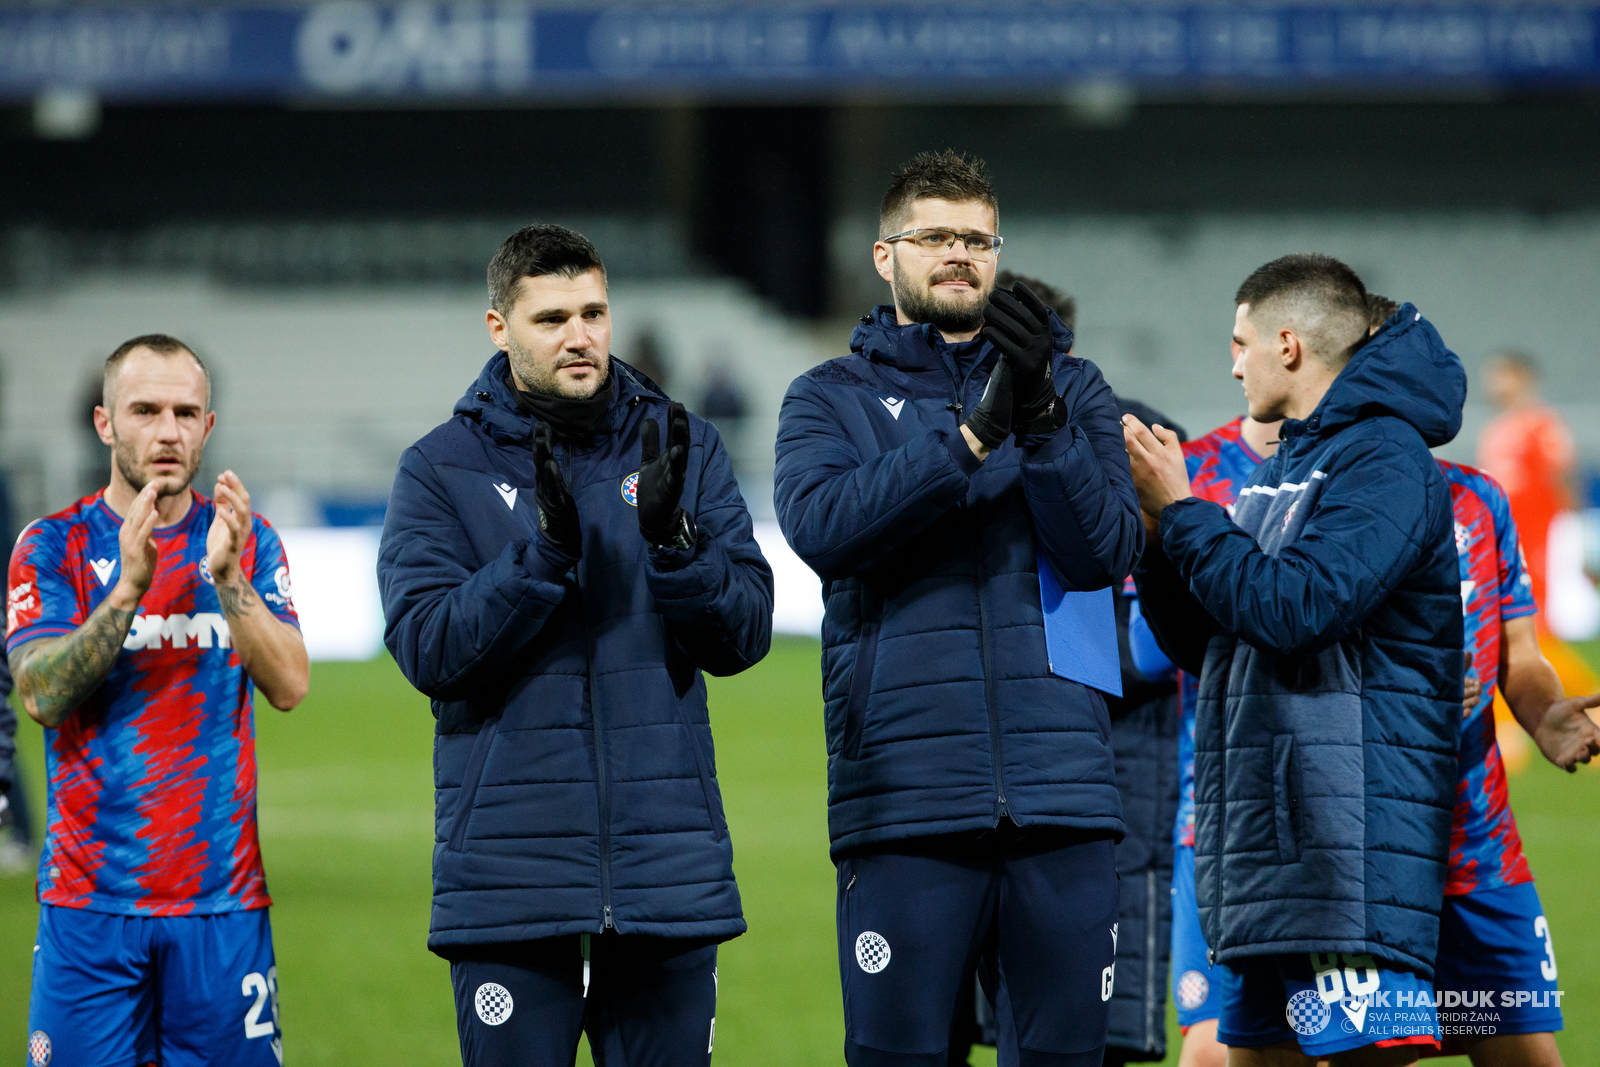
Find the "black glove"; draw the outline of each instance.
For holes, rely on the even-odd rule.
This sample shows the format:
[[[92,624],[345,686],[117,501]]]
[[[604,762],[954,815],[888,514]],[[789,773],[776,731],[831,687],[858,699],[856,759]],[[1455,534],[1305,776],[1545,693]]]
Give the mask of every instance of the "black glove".
[[[998,287],[993,291],[985,308],[984,338],[1000,353],[1000,363],[1008,364],[1014,377],[1011,427],[1018,435],[1053,433],[1065,424],[1065,405],[1059,402],[1051,375],[1054,344],[1051,332],[1049,309],[1024,285],[1018,282],[1010,293]]]
[[[637,488],[637,502],[640,531],[647,543],[657,547],[689,548],[696,542],[696,530],[692,521],[679,505],[685,481],[690,443],[690,428],[684,404],[672,402],[668,410],[667,448],[662,452],[658,424],[652,417],[643,421],[641,429],[641,464]]]
[[[1003,352],[992,370],[984,393],[964,423],[981,444],[992,450],[999,448],[1011,433],[1014,406],[1012,369]]]
[[[554,454],[552,432],[548,423],[540,422],[535,431],[533,445],[536,478],[534,492],[540,535],[557,551],[574,558],[581,556],[582,536],[576,504],[562,476],[558,460]]]

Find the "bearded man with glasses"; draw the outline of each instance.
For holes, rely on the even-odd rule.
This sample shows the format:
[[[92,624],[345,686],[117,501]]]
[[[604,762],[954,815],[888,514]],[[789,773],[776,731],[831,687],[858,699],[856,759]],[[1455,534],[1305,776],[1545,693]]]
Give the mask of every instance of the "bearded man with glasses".
[[[998,206],[982,163],[949,151],[916,156],[895,176],[883,203],[873,257],[895,300],[862,318],[847,356],[824,363],[792,383],[780,415],[774,503],[787,540],[824,581],[824,685],[831,849],[838,871],[837,922],[849,1065],[945,1065],[959,998],[982,960],[995,1002],[1001,1064],[1099,1067],[1113,982],[1118,898],[1112,845],[1123,833],[1104,699],[1088,684],[1107,672],[1084,669],[1084,649],[1110,647],[1109,676],[1116,678],[1115,625],[1108,587],[1126,578],[1144,537],[1112,392],[1092,363],[1071,357],[1072,332],[1024,286],[997,291]],[[1040,580],[1053,591],[1051,617],[1078,637],[1065,656],[1048,650]]]

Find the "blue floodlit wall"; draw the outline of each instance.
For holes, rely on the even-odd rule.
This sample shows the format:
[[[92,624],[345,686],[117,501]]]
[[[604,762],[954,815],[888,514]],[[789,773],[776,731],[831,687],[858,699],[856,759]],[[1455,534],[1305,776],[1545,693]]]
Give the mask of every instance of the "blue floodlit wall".
[[[802,4],[754,8],[736,4],[539,6],[513,2],[335,2],[270,6],[56,6],[0,10],[0,97],[23,98],[49,87],[92,89],[111,99],[438,97],[529,99],[648,97],[663,92],[844,96],[865,92],[927,94],[959,89],[1004,92],[1089,79],[1117,79],[1144,85],[1260,84],[1308,87],[1438,85],[1579,85],[1600,83],[1600,5],[1462,3],[1265,6],[1241,4],[967,4],[939,6]]]

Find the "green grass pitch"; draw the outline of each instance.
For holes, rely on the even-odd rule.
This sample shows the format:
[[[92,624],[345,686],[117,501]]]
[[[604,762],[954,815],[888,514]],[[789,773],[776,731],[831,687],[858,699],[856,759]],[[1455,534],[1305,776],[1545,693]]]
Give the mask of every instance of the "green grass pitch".
[[[425,950],[430,885],[432,720],[426,705],[386,658],[366,664],[318,664],[309,700],[288,716],[259,710],[260,816],[279,966],[286,1054],[290,1067],[405,1064],[414,1067],[459,1063],[447,966]],[[709,680],[718,762],[750,932],[721,950],[716,1063],[755,1067],[842,1063],[842,1022],[833,929],[833,872],[827,853],[818,645],[812,640],[780,639],[766,661],[738,678]],[[1600,825],[1600,772],[1567,776],[1537,761],[1510,786],[1521,831],[1554,933],[1568,1029],[1558,1038],[1568,1065],[1600,1063],[1600,927],[1592,923],[1595,826]],[[0,1057],[23,1056],[32,941],[36,918],[31,875],[0,878]],[[42,733],[25,721],[19,735],[20,754],[42,811]],[[1600,664],[1600,644],[1584,650]]]

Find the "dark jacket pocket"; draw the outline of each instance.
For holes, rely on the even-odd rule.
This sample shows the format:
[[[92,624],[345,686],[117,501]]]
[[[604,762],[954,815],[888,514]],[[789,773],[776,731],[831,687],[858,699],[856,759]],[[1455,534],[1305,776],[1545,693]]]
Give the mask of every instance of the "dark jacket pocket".
[[[856,659],[853,669],[842,742],[842,755],[848,759],[855,759],[859,752],[867,706],[869,702],[881,622],[877,618],[863,621],[857,645]]]
[[[697,731],[687,718],[682,703],[678,707],[678,717],[687,734],[688,742],[694,758],[703,793],[714,840],[720,841],[726,832],[726,820],[720,815],[712,785],[712,778],[709,763],[699,743]]]
[[[1299,834],[1302,815],[1301,809],[1300,784],[1294,757],[1294,735],[1279,734],[1273,736],[1274,813],[1279,862],[1297,862],[1301,856]]]
[[[475,738],[458,793],[457,806],[447,847],[453,851],[462,851],[476,793],[481,782],[488,753],[501,719],[497,716],[486,720]]]

